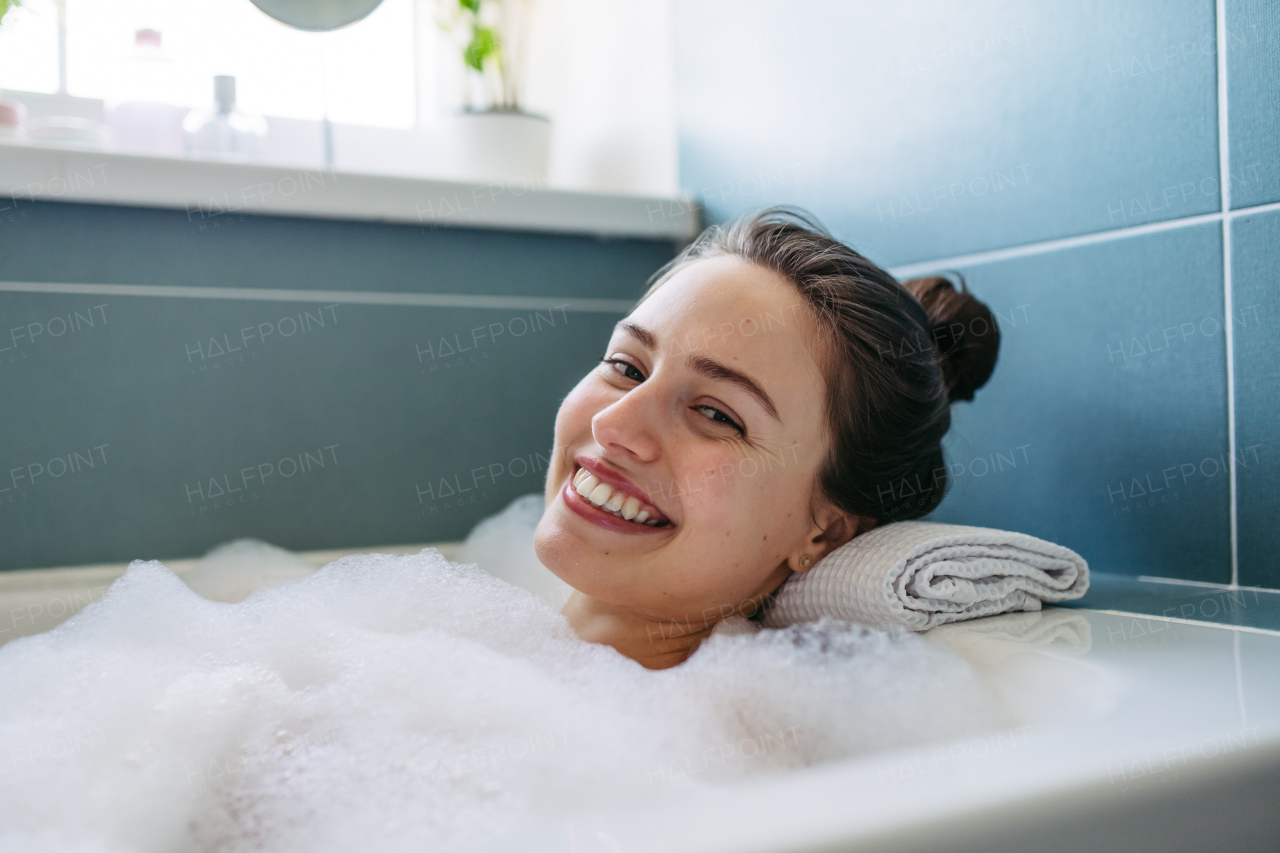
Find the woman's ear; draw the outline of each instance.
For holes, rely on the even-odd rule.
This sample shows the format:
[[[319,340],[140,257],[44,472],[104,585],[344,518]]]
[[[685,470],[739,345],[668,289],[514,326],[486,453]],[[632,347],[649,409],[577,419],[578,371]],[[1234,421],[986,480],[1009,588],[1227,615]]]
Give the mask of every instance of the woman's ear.
[[[846,543],[856,536],[868,531],[876,526],[877,520],[871,517],[854,515],[834,508],[828,508],[815,522],[807,541],[807,547],[787,561],[794,572],[805,572],[832,551]]]

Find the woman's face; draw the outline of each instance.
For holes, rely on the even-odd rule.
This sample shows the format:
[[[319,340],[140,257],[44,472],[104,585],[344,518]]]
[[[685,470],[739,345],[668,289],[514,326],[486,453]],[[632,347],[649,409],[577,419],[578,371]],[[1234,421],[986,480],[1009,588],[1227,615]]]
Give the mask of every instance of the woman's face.
[[[615,328],[602,363],[586,375],[562,403],[555,424],[556,447],[547,482],[547,508],[535,536],[539,559],[569,585],[595,599],[660,620],[714,622],[735,611],[751,612],[751,600],[769,593],[800,567],[801,554],[818,556],[811,507],[817,475],[828,448],[825,414],[825,381],[819,365],[817,321],[794,286],[778,274],[732,257],[699,260],[684,267]]]

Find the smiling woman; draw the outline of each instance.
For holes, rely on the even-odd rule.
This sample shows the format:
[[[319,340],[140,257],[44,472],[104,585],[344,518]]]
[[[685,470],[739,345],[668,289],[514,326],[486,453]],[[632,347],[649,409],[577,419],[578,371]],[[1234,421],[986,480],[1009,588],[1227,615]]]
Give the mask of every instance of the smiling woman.
[[[934,509],[946,489],[941,441],[950,424],[949,403],[971,398],[993,371],[1000,341],[995,319],[983,304],[942,277],[900,283],[800,213],[775,208],[724,229],[713,228],[663,270],[633,313],[617,325],[601,362],[564,400],[556,421],[556,449],[535,544],[540,561],[576,590],[562,611],[581,638],[609,645],[653,669],[680,664],[724,619],[758,615],[783,583],[877,523],[918,517]],[[896,502],[892,484],[904,477],[934,481],[929,501]]]
[[[772,211],[724,230],[713,230],[662,272],[639,305],[616,326],[598,364],[563,401],[555,423],[557,446],[546,466],[548,489],[477,528],[457,563],[430,547],[416,554],[350,554],[321,568],[263,543],[235,542],[178,575],[160,563],[136,561],[108,590],[50,588],[4,605],[0,641],[78,610],[64,625],[0,647],[0,730],[14,746],[0,753],[0,850],[129,849],[139,851],[530,849],[528,838],[560,832],[540,847],[563,850],[565,821],[578,839],[579,816],[625,814],[668,797],[682,805],[756,776],[937,741],[986,736],[1015,719],[977,668],[931,640],[825,618],[758,631],[749,616],[787,612],[787,595],[769,598],[833,549],[874,526],[928,512],[887,485],[938,469],[950,400],[969,396],[991,370],[996,340],[963,318],[986,309],[941,279],[903,285],[793,213]],[[294,456],[249,456],[185,482],[188,507],[245,496],[267,479],[328,475],[350,462],[346,441]],[[27,482],[52,483],[63,466],[50,454],[24,460]],[[573,590],[547,589],[543,566]],[[91,455],[115,467],[115,444]],[[505,468],[517,478],[525,465],[517,456]]]

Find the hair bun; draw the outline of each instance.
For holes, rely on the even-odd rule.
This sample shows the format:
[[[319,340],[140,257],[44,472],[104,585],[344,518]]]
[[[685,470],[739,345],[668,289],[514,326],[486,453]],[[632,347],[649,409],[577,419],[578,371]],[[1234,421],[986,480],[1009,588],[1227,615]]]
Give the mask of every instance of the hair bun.
[[[988,307],[969,292],[962,278],[957,274],[960,284],[959,291],[949,278],[937,276],[908,280],[902,284],[924,307],[932,336],[938,348],[942,370],[950,402],[973,399],[975,392],[987,382],[993,371],[998,357],[1000,334],[996,319]]]

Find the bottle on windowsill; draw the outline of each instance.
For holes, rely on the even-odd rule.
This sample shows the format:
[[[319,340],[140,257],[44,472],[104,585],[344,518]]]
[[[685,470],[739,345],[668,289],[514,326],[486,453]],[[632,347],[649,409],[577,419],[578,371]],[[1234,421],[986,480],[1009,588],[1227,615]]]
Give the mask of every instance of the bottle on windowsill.
[[[236,105],[236,80],[234,76],[221,75],[214,77],[215,103],[208,107],[190,111],[184,122],[186,151],[190,154],[228,159],[252,159],[261,153],[263,142],[267,134],[267,123],[263,117],[242,112]]]
[[[161,33],[153,29],[136,30],[134,48],[116,67],[110,95],[105,106],[115,147],[133,153],[180,156],[183,150],[182,118],[187,111],[185,77],[180,67],[161,49]]]

